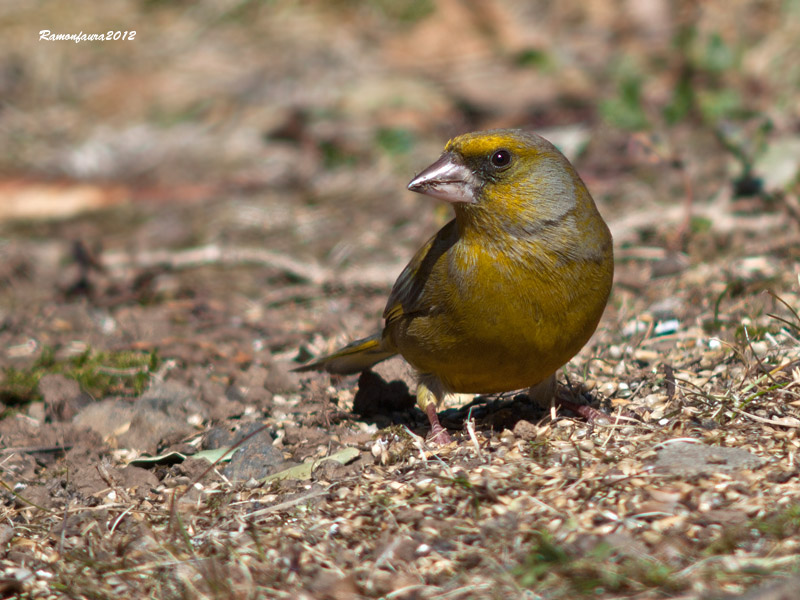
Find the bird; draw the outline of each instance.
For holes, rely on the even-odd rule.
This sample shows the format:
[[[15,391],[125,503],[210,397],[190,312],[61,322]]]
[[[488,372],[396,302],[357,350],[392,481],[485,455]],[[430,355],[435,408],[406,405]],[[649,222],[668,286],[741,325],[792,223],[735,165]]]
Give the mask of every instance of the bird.
[[[518,129],[497,129],[462,134],[448,141],[440,158],[413,178],[407,189],[450,203],[455,217],[426,242],[401,272],[391,291],[383,315],[384,329],[294,370],[319,371],[342,375],[359,373],[398,353],[415,369],[417,378],[416,404],[429,417],[431,442],[445,445],[452,440],[438,419],[438,408],[450,393],[492,394],[526,388],[532,401],[547,405],[554,400],[572,410],[574,403],[554,398],[557,370],[577,354],[593,334],[604,312],[612,286],[614,267],[612,236],[587,188],[571,163],[554,145],[534,132]],[[584,405],[588,417],[600,412]]]

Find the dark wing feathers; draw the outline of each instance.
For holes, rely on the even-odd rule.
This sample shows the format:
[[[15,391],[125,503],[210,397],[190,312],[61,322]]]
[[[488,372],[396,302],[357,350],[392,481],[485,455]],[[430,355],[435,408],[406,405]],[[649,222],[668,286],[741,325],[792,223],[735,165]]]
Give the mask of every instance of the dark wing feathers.
[[[432,308],[425,305],[423,292],[437,262],[458,239],[457,223],[453,220],[446,225],[419,250],[401,273],[393,287],[383,314],[387,327],[393,322],[405,316],[414,316],[427,313]]]

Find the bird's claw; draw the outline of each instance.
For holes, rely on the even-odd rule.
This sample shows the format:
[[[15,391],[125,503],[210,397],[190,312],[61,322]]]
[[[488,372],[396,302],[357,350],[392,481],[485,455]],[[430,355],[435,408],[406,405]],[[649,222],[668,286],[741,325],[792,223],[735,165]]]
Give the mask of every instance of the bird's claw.
[[[431,431],[427,441],[440,445],[445,445],[450,443],[452,439],[440,423],[438,417],[435,404],[428,404],[425,411],[428,417],[431,427]]]

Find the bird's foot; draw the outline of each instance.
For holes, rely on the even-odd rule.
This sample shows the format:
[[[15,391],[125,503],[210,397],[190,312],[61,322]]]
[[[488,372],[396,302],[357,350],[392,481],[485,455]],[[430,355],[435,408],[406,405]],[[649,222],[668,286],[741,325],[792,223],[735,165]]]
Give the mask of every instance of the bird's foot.
[[[532,402],[542,407],[547,407],[553,404],[557,407],[568,409],[586,420],[589,424],[606,425],[611,423],[611,419],[603,412],[590,406],[576,403],[565,397],[564,390],[557,387],[555,373],[543,381],[528,390],[528,395]]]
[[[452,440],[452,439],[440,423],[438,417],[435,404],[428,404],[425,411],[428,417],[431,427],[431,432],[427,440],[435,444],[442,445],[449,444]]]
[[[556,398],[555,402],[557,406],[567,409],[584,418],[589,424],[604,425],[609,425],[611,422],[609,416],[603,412],[588,405],[578,404],[566,399]]]

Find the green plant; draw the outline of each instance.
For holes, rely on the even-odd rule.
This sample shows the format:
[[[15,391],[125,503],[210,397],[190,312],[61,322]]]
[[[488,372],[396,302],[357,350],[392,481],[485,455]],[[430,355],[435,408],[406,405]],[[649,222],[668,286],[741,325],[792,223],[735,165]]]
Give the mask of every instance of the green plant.
[[[128,395],[137,395],[143,392],[152,373],[158,368],[160,360],[156,351],[145,353],[129,351],[109,352],[95,352],[89,349],[77,356],[63,360],[56,360],[53,348],[45,348],[37,360],[29,367],[25,369],[10,367],[4,369],[0,383],[0,401],[8,405],[18,405],[42,399],[37,385],[43,376],[49,374],[61,374],[78,382],[83,390],[95,397],[103,397],[111,394]]]

